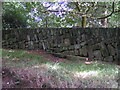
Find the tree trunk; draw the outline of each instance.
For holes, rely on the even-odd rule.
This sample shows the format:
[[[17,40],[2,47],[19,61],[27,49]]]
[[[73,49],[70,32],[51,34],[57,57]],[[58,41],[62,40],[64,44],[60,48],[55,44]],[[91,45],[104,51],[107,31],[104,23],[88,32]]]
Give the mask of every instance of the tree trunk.
[[[101,21],[102,27],[106,28],[107,26],[107,18],[103,18],[105,19],[101,19]],[[103,11],[102,12],[103,15],[107,15],[107,10],[105,10]],[[106,5],[105,7],[107,7]]]
[[[86,15],[82,16],[82,28],[85,28],[86,26],[86,16],[84,16]]]

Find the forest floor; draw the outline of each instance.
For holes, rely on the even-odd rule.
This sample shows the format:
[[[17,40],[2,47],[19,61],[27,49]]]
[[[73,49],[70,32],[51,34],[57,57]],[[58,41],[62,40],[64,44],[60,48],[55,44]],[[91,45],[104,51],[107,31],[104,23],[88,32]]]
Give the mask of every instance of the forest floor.
[[[29,51],[21,50],[12,50],[2,49],[0,50],[2,53],[2,78],[3,84],[2,82],[3,88],[117,88],[118,86],[117,79],[118,81],[118,72],[119,66],[109,63],[94,61],[90,62],[90,64],[86,64],[86,62],[82,60],[76,61],[77,60],[72,60],[72,61],[67,59],[61,58],[56,57],[41,50],[38,51],[34,50]]]

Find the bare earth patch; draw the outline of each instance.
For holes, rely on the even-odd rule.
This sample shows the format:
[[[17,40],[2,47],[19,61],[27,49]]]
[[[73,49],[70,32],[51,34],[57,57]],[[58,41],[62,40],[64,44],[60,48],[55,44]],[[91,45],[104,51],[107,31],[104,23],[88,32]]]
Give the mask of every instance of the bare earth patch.
[[[50,54],[47,54],[45,51],[41,50],[29,50],[28,53],[35,54],[42,56],[45,56],[43,57],[48,58],[46,59],[54,62],[69,62],[70,60],[62,58],[56,57]],[[78,63],[82,63],[80,62],[90,65],[88,64],[96,63],[100,63],[111,64],[115,64],[111,62],[99,61],[94,61],[96,60],[87,61],[83,60],[79,60],[75,62]],[[116,65],[119,67],[120,69],[120,65]]]
[[[118,88],[117,83],[116,81],[111,79],[106,82],[101,82],[103,81],[102,78],[94,79],[94,77],[92,78],[88,75],[89,76],[85,77],[81,75],[77,74],[77,76],[75,76],[75,73],[70,73],[66,71],[65,70],[66,76],[65,78],[62,74],[63,72],[64,74],[64,70],[58,72],[53,70],[53,72],[52,73],[51,68],[45,67],[45,65],[35,65],[35,66],[23,68],[11,68],[6,66],[2,68],[2,74],[3,84],[2,82],[3,88]],[[27,52],[29,53],[38,55],[43,56],[48,60],[52,61],[53,62],[69,62],[69,60],[61,58],[56,57],[50,54],[48,54],[44,51],[40,50],[39,51],[31,50]],[[94,63],[105,63],[107,62],[97,61],[90,61],[89,64]],[[86,61],[79,61],[75,63],[79,63],[84,62],[86,65]],[[3,63],[5,62],[5,58],[4,57]],[[5,57],[8,58],[10,57]]]
[[[59,58],[54,56],[50,54],[48,54],[44,51],[43,50],[39,50],[35,51],[36,50],[31,50],[27,52],[34,54],[37,54],[41,56],[45,56],[43,57],[48,58],[46,59],[54,62],[68,62],[69,60],[63,58]]]

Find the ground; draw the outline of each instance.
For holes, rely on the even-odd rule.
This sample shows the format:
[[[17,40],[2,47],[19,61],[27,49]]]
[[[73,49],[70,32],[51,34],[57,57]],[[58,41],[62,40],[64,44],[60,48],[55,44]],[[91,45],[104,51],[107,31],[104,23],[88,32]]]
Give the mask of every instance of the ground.
[[[117,88],[118,86],[117,79],[118,81],[118,72],[119,66],[109,63],[97,61],[91,61],[90,64],[86,64],[86,62],[84,61],[78,60],[80,61],[72,60],[72,61],[65,59],[56,57],[41,50],[38,51],[36,50],[27,51],[23,50],[11,50],[1,49],[2,53],[2,57],[3,67],[2,75],[3,83],[2,82],[3,88]]]

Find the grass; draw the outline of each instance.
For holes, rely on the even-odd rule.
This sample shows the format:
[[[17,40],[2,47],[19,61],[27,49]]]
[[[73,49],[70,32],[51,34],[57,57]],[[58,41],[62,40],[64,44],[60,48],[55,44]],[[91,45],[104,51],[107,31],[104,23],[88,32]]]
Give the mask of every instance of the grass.
[[[36,64],[40,64],[48,62],[43,56],[35,55],[31,54],[24,50],[9,50],[1,49],[2,53],[2,58],[5,59],[5,63],[9,63],[11,67],[13,64],[13,67],[18,68],[19,66],[19,68],[31,66]],[[5,65],[7,64],[3,64],[3,66]]]
[[[42,67],[46,69],[47,70],[39,70],[35,73],[39,73],[39,75],[46,76],[46,78],[50,76],[54,76],[54,80],[50,80],[49,83],[54,87],[55,87],[54,84],[57,83],[58,83],[59,86],[56,87],[70,87],[74,88],[79,86],[80,87],[84,88],[89,87],[89,88],[94,87],[98,88],[101,87],[113,88],[117,88],[117,86],[118,86],[116,81],[118,73],[118,67],[115,65],[106,64],[102,63],[93,63],[89,65],[87,65],[81,62],[82,63],[74,63],[74,60],[70,62],[62,63],[64,62],[57,62],[57,63],[50,61],[48,61],[45,57],[33,54],[31,54],[24,50],[9,50],[1,49],[0,52],[2,52],[3,63],[3,67],[5,66],[15,68],[25,68],[27,67],[35,69],[36,68]],[[78,85],[79,84],[81,85]]]

